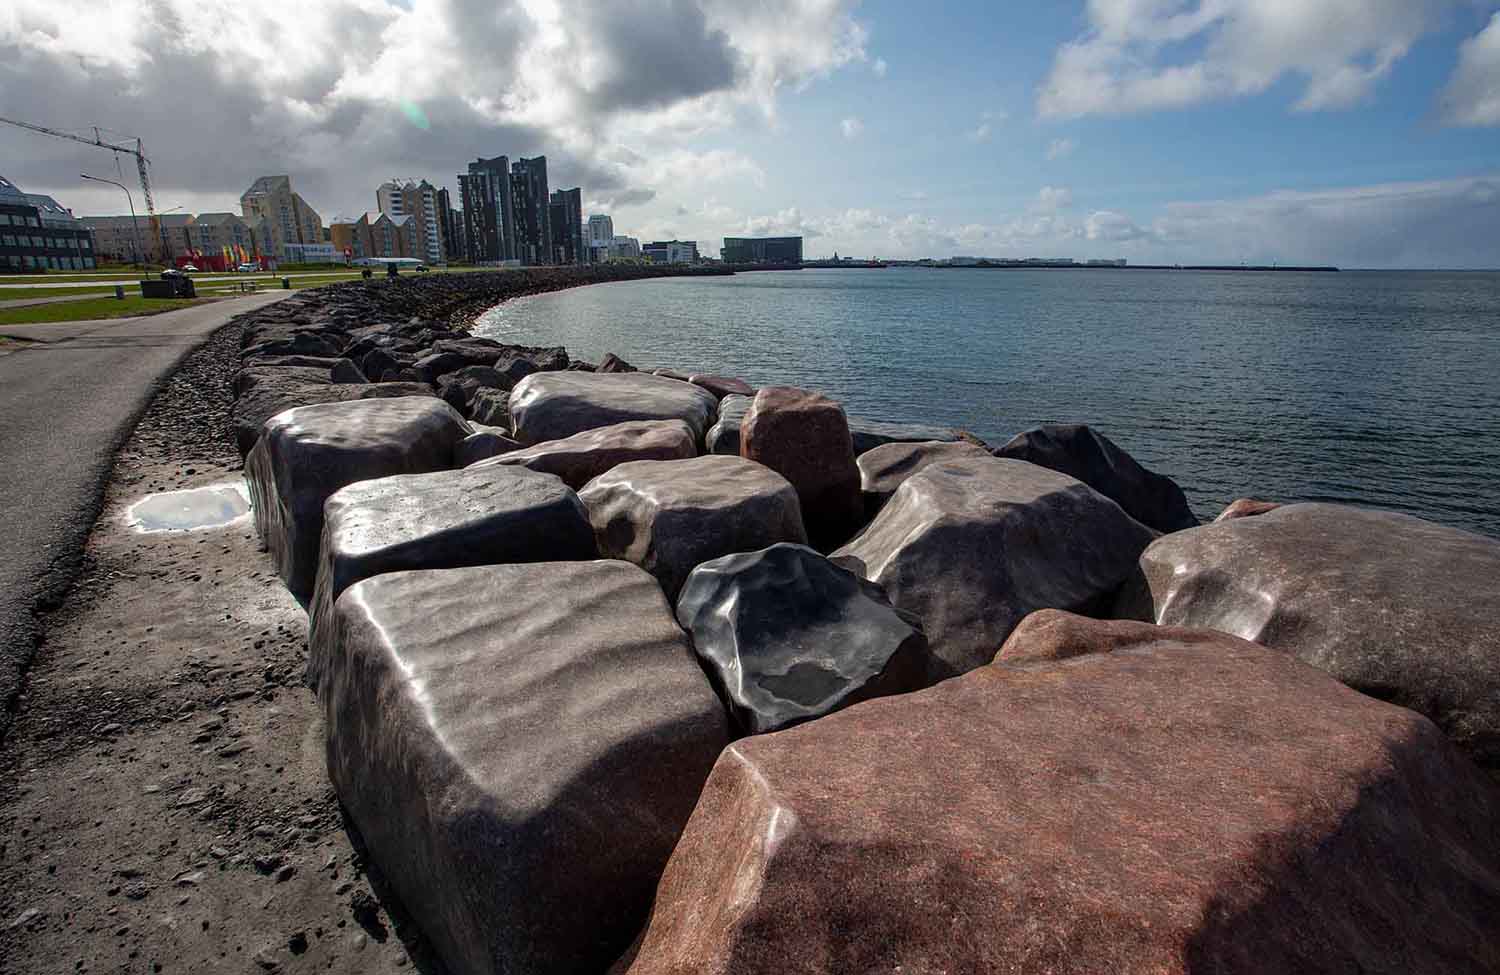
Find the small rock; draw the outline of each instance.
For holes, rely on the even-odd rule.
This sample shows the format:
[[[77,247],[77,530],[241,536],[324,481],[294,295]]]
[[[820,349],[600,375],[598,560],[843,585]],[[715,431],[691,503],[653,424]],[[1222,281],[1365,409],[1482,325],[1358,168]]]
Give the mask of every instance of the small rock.
[[[280,966],[280,962],[275,957],[271,949],[263,948],[256,952],[254,956],[254,960],[259,967],[265,970],[275,970]]]
[[[295,873],[295,866],[291,864],[284,864],[276,873],[276,882],[281,883],[285,882],[291,878]]]
[[[267,854],[254,857],[253,863],[257,871],[263,874],[269,874],[276,870],[282,863],[282,857],[278,854]]]
[[[8,929],[13,930],[26,927],[36,920],[41,916],[41,911],[36,908],[28,908],[15,917],[7,926]]]
[[[196,886],[201,883],[205,876],[205,872],[200,870],[181,874],[174,879],[174,884],[178,886]]]
[[[308,940],[305,932],[295,932],[289,939],[288,944],[288,949],[295,955],[301,955],[308,949]]]
[[[142,900],[150,893],[150,889],[148,885],[143,882],[137,881],[125,886],[123,890],[124,896],[132,900]]]

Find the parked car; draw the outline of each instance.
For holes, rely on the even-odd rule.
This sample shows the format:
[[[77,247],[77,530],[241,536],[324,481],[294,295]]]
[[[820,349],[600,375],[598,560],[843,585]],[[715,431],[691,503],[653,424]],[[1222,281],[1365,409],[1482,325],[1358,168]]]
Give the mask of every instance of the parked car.
[[[182,266],[181,270],[185,272],[198,272],[200,269],[196,266],[190,263]]]
[[[415,266],[414,270],[418,272],[425,272],[429,269],[423,264],[419,264]]]
[[[186,276],[183,269],[173,268],[166,268],[160,274],[160,278],[164,280],[176,278],[181,278]],[[192,268],[189,264],[186,268]]]
[[[238,272],[255,272],[259,270],[258,266],[255,264],[246,262],[239,265],[234,269]]]

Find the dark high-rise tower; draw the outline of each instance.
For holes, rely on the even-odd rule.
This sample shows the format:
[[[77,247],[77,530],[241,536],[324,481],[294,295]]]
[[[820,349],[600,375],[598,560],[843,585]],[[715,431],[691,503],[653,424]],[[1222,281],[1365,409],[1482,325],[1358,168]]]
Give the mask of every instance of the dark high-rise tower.
[[[458,176],[463,206],[468,259],[474,263],[516,259],[516,228],[510,184],[508,157],[502,155],[489,159],[480,158],[468,165],[468,174]]]
[[[550,201],[545,155],[529,159],[523,158],[516,160],[511,169],[510,184],[516,241],[515,256],[525,265],[551,264],[553,257],[553,250],[549,208]]]
[[[551,193],[551,228],[553,240],[554,262],[560,264],[588,264],[588,254],[583,237],[581,197],[581,188],[566,189]]]

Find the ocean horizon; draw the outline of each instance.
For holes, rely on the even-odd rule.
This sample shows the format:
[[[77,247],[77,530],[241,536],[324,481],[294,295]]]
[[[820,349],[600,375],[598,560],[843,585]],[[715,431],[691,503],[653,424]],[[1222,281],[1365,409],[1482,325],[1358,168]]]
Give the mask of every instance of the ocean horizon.
[[[1084,275],[1042,269],[993,274],[890,268],[754,272],[727,277],[660,279],[591,286],[508,301],[482,315],[474,332],[521,344],[566,346],[573,356],[596,361],[612,351],[638,367],[737,375],[756,385],[793,383],[837,398],[850,414],[874,419],[937,424],[970,431],[994,446],[1039,423],[1088,423],[1148,466],[1179,481],[1199,517],[1207,520],[1238,496],[1281,501],[1333,501],[1398,511],[1500,537],[1500,275],[1484,271],[1207,272],[1098,269]]]

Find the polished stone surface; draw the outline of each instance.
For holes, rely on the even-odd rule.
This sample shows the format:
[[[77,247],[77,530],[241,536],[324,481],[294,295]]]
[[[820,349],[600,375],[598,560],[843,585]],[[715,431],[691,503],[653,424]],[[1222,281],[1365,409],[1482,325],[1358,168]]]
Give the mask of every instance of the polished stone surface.
[[[932,425],[883,421],[854,416],[848,419],[854,455],[858,457],[880,446],[893,443],[944,442],[959,442],[961,439],[958,430]]]
[[[256,527],[289,591],[304,601],[312,597],[326,500],[337,490],[355,482],[383,476],[449,469],[456,444],[470,433],[466,422],[447,404],[433,397],[404,397],[295,407],[270,418],[247,461],[246,470]]]
[[[376,478],[355,483],[336,491],[325,503],[317,579],[310,607],[308,678],[313,687],[319,684],[332,651],[326,644],[333,605],[345,589],[366,578],[398,571],[515,563],[592,560],[599,556],[586,511],[574,492],[553,475],[534,472],[522,467],[490,467]]]
[[[575,490],[583,488],[588,482],[621,464],[636,461],[671,461],[696,456],[696,439],[691,429],[680,420],[664,421],[630,421],[587,430],[559,440],[548,441],[503,454],[482,462],[486,465],[514,465],[556,475]]]
[[[675,600],[687,575],[702,563],[731,553],[752,551],[780,542],[807,542],[796,493],[784,478],[764,466],[736,457],[708,455],[684,460],[640,461],[622,464],[588,482],[581,491],[603,557],[624,559],[641,566],[658,579],[669,601]]]
[[[738,456],[740,452],[740,428],[753,400],[753,396],[730,394],[720,400],[714,423],[705,435],[705,451],[709,453]]]
[[[1022,460],[1058,471],[1080,480],[1117,503],[1130,515],[1156,531],[1171,532],[1193,527],[1198,524],[1180,487],[1170,478],[1148,470],[1106,437],[1087,426],[1055,424],[1041,426],[1018,435],[994,453],[998,457]]]
[[[1211,627],[1288,652],[1359,690],[1425,713],[1480,764],[1500,768],[1500,541],[1399,514],[1331,504],[1295,504],[1158,538],[1141,556],[1138,575],[1121,595],[1119,614],[1166,624]]]
[[[978,445],[962,441],[952,442],[928,442],[896,442],[876,447],[860,455],[856,461],[861,477],[861,490],[865,503],[867,516],[873,518],[905,480],[931,464],[946,460],[989,456],[989,452]]]
[[[690,427],[695,441],[700,441],[715,415],[717,401],[713,394],[690,383],[639,372],[619,373],[591,373],[573,371],[535,373],[520,381],[512,391],[509,404],[516,439],[529,444],[562,439],[584,431],[628,421],[657,420],[681,420]]]
[[[372,859],[454,975],[600,972],[627,947],[647,915],[658,877],[728,736],[725,715],[652,578],[629,563],[596,561],[494,566],[380,575],[348,589],[336,604],[336,652],[324,692],[329,778]]]
[[[905,481],[870,526],[832,556],[835,560],[882,586],[894,605],[919,617],[932,649],[936,677],[961,673],[990,662],[1014,626],[1029,612],[1047,607],[1094,613],[1108,610],[1116,588],[1129,576],[1154,533],[1125,514],[1119,506],[1073,478],[1021,461],[979,457],[935,462]]]
[[[846,414],[838,403],[818,393],[789,386],[768,386],[756,392],[740,428],[740,455],[769,467],[790,481],[798,495],[809,537],[815,547],[825,551],[847,541],[863,523],[864,511]]]
[[[699,565],[688,578],[677,605],[677,615],[742,733],[766,733],[818,718],[863,700],[915,690],[926,685],[927,646],[917,621],[894,610],[879,587],[834,564],[805,545],[782,543],[758,551],[724,556]]]
[[[784,732],[742,739],[724,751],[663,877],[647,932],[615,970],[635,975],[837,973],[1006,973],[1040,975],[1363,972],[1479,975],[1500,970],[1500,790],[1420,716],[1358,694],[1284,654],[1221,635],[1185,640],[1169,629],[1153,641],[1017,668],[987,666],[924,691],[872,701]]]

